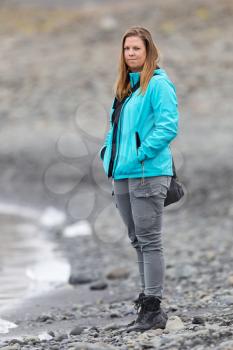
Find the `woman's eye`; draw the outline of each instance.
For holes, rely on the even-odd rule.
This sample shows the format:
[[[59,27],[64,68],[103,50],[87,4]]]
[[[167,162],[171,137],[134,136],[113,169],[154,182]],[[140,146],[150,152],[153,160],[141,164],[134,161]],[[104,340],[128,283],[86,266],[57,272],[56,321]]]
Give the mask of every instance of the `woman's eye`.
[[[140,48],[136,47],[134,48],[132,49],[134,50],[140,50]],[[129,50],[129,48],[127,47],[125,47],[124,50]]]

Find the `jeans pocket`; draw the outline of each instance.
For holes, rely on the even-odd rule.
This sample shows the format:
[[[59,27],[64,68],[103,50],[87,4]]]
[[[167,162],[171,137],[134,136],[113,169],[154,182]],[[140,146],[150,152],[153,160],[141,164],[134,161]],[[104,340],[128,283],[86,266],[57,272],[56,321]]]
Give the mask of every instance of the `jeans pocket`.
[[[155,184],[151,184],[145,183],[147,184],[141,185],[141,184],[133,189],[132,194],[132,208],[135,225],[139,229],[141,233],[146,233],[154,227],[156,227],[162,215],[163,209],[163,205],[166,195],[162,186],[160,183]]]
[[[132,193],[132,197],[135,201],[137,200],[143,202],[144,207],[150,207],[150,203],[154,203],[156,208],[159,203],[160,203],[164,202],[167,196],[168,186],[168,179],[167,175],[162,177],[153,178],[145,178],[146,180],[147,181],[143,184],[138,184],[135,186],[133,186]]]
[[[139,186],[134,189],[133,193],[135,197],[149,197],[154,195],[158,195],[160,193],[161,189],[161,184],[140,184]]]

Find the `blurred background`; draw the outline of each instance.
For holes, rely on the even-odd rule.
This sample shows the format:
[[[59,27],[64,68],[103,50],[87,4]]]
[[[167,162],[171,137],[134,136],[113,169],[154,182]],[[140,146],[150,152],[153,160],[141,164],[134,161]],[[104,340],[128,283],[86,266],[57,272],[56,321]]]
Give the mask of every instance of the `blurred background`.
[[[134,256],[127,240],[127,235],[111,199],[111,181],[105,176],[98,154],[109,126],[109,113],[113,97],[113,85],[116,78],[121,39],[125,31],[131,26],[139,25],[148,28],[160,49],[162,58],[160,66],[164,68],[176,86],[180,113],[180,132],[172,146],[179,177],[186,189],[186,196],[182,203],[167,210],[165,221],[166,233],[164,239],[169,264],[175,267],[175,262],[193,264],[192,275],[197,284],[200,278],[206,279],[206,289],[214,281],[220,284],[227,279],[222,270],[217,270],[223,261],[230,267],[233,257],[229,247],[232,243],[233,193],[232,180],[233,120],[232,90],[233,86],[233,26],[232,22],[233,4],[231,0],[172,0],[116,1],[95,0],[90,1],[68,0],[0,0],[0,7],[0,134],[0,179],[1,239],[0,258],[1,268],[0,299],[5,307],[10,297],[14,299],[24,294],[32,280],[45,283],[57,281],[61,283],[67,281],[70,271],[90,270],[97,260],[101,273],[110,260],[113,267],[119,256],[121,246],[122,264],[129,258],[133,267]],[[46,276],[40,264],[43,257],[60,266],[63,277]],[[218,262],[216,269],[205,270],[201,269],[214,256]],[[51,257],[55,245],[62,254]],[[169,290],[177,280],[173,278]],[[86,247],[80,243],[81,235]],[[230,268],[224,272],[230,275]]]

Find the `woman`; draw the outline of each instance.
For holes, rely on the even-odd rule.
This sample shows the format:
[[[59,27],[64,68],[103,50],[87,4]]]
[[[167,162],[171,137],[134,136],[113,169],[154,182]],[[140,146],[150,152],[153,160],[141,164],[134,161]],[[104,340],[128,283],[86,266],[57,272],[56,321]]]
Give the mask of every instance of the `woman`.
[[[136,307],[139,311],[137,319],[128,325],[127,331],[144,331],[150,329],[165,328],[168,316],[160,306],[163,296],[165,268],[161,232],[164,203],[173,173],[172,168],[172,157],[170,147],[171,141],[176,137],[178,129],[178,113],[175,87],[168,77],[165,71],[158,66],[159,56],[158,51],[149,31],[141,27],[132,27],[122,36],[122,49],[119,66],[119,73],[115,88],[116,96],[118,103],[124,99],[120,112],[115,101],[111,111],[110,128],[99,154],[103,162],[104,169],[108,177],[112,177],[113,191],[115,195],[115,202],[123,221],[127,227],[129,239],[137,254],[141,286],[141,290],[138,297],[134,302]]]

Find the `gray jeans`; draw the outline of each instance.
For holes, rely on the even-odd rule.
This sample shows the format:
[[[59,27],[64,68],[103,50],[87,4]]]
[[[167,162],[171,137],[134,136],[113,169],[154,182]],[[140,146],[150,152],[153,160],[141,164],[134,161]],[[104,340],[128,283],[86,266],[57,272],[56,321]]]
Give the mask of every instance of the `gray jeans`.
[[[129,238],[132,245],[136,250],[137,254],[141,286],[141,291],[148,295],[152,295],[157,296],[161,301],[163,296],[164,282],[164,275],[165,269],[161,234],[164,203],[169,185],[171,180],[171,176],[155,176],[144,178],[144,183],[141,182],[141,178],[133,178],[117,180],[113,181],[115,204],[119,211],[121,217],[127,228]]]

